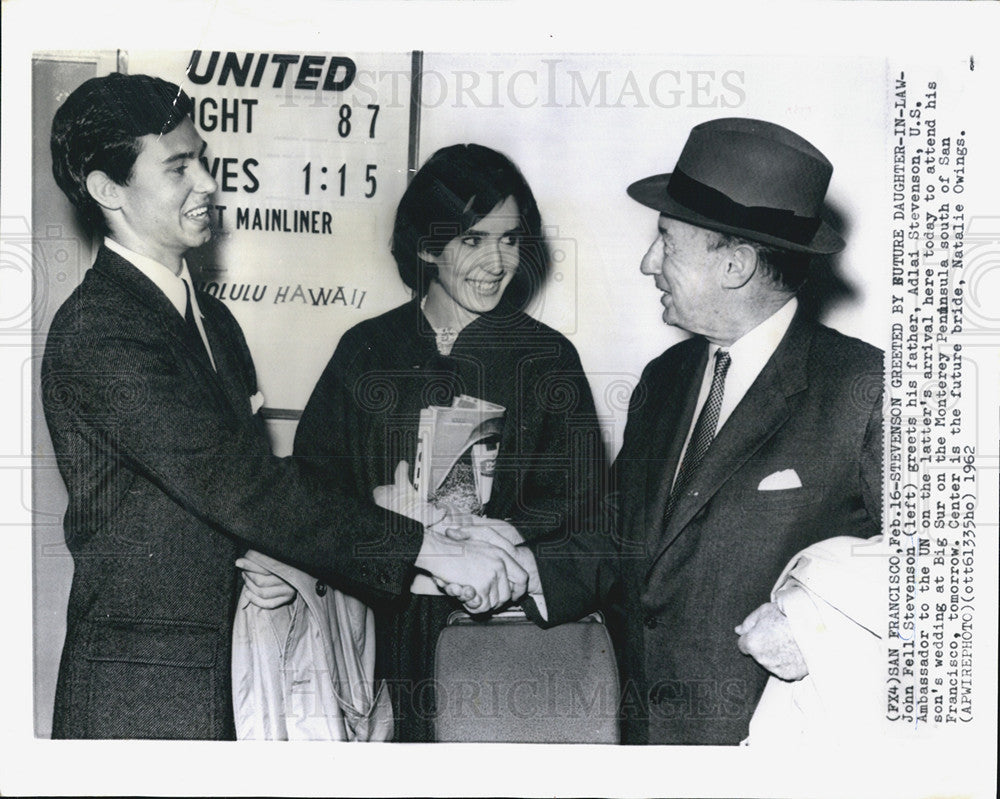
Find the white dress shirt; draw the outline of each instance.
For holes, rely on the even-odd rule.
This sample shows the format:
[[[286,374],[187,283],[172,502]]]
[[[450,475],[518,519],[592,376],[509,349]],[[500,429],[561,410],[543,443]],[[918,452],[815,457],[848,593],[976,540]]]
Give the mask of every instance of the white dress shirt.
[[[181,271],[178,275],[170,268],[149,257],[131,250],[110,238],[105,236],[104,242],[107,247],[128,261],[157,286],[184,319],[188,294],[184,287],[186,282],[190,293],[193,316],[212,365],[215,369],[214,358],[202,322],[202,315],[198,305],[190,274],[185,260],[181,260]]]
[[[724,392],[716,431],[720,430],[761,372],[787,331],[798,307],[797,300],[793,297],[776,312],[745,334],[726,349],[731,357],[731,363],[725,377]],[[710,343],[707,362],[694,414],[674,476],[675,481],[688,446],[695,425],[710,392],[714,372],[716,352],[722,348]]]

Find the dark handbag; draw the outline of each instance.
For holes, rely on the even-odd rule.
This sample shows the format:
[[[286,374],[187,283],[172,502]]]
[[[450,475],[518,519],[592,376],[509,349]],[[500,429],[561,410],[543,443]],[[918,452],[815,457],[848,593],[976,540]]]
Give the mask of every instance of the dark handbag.
[[[619,743],[618,718],[619,690],[618,672],[610,637],[600,613],[544,631],[526,618],[522,611],[516,609],[479,621],[460,611],[452,613],[439,636],[435,654],[435,678],[438,708],[434,723],[436,741],[454,742],[593,743]]]

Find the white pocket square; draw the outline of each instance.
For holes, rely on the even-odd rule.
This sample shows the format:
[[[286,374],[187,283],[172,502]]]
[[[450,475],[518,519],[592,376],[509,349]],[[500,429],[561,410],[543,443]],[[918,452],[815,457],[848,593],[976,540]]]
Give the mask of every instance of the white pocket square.
[[[764,478],[758,486],[758,491],[771,491],[788,489],[801,488],[802,484],[798,475],[794,469],[786,469],[771,474]]]
[[[257,391],[254,395],[250,396],[250,405],[252,414],[256,414],[264,405],[264,397],[261,391]]]

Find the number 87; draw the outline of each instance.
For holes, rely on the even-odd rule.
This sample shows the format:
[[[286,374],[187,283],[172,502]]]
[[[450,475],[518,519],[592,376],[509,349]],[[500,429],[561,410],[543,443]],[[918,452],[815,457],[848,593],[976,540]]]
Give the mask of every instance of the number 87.
[[[352,109],[350,105],[344,104],[339,108],[339,118],[337,126],[338,133],[341,138],[345,138],[350,135],[351,129],[351,123]],[[372,112],[369,129],[369,138],[375,138],[375,126],[380,106],[376,104],[369,104],[365,107]]]

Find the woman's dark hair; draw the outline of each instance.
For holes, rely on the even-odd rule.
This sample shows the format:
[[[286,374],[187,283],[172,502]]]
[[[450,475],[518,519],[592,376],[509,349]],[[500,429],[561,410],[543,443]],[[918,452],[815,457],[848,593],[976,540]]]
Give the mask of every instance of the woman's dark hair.
[[[89,193],[85,180],[91,172],[101,170],[118,185],[127,185],[141,148],[140,137],[151,134],[163,135],[175,129],[192,110],[192,102],[177,85],[152,76],[113,73],[103,77],[89,79],[72,92],[54,116],[50,141],[54,176],[57,183],[73,204],[85,223],[103,234],[108,232],[102,209]]]
[[[547,274],[549,263],[549,252],[541,228],[540,213],[530,188],[519,170],[505,155],[481,145],[463,144],[444,148],[433,154],[413,178],[399,203],[393,232],[391,249],[403,282],[421,297],[426,294],[437,268],[419,257],[421,250],[438,256],[450,241],[472,227],[508,197],[515,199],[520,217],[519,232],[519,265],[504,294],[504,301],[522,309],[539,289]]]

